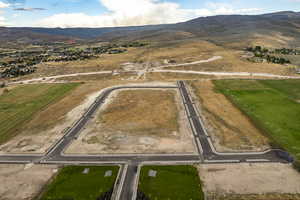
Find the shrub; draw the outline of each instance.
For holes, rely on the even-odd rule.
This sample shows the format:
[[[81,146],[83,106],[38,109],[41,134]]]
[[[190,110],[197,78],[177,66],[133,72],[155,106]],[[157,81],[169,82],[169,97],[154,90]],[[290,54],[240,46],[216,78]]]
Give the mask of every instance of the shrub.
[[[8,93],[9,91],[6,87],[3,92],[4,93]]]
[[[6,86],[5,82],[1,82],[3,83],[0,83],[0,88],[4,88]]]
[[[295,160],[293,163],[293,167],[299,172],[300,172],[300,161],[299,160]]]

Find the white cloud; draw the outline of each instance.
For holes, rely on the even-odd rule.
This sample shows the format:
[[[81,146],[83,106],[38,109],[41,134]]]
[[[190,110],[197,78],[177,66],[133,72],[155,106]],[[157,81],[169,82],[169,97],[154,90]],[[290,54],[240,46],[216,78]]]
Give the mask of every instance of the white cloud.
[[[201,9],[182,9],[179,4],[170,2],[162,2],[158,0],[100,0],[100,3],[109,10],[107,13],[95,16],[91,16],[84,13],[62,13],[50,16],[39,21],[35,26],[52,27],[60,27],[64,28],[71,27],[104,27],[127,26],[146,25],[153,24],[176,23],[202,16],[207,16],[221,14],[228,14],[239,13],[243,14],[257,12],[257,9],[235,9],[229,5],[221,4],[211,4],[207,5],[207,8]]]
[[[0,27],[3,26],[7,26],[8,24],[5,18],[6,17],[0,16]]]
[[[3,16],[1,16],[1,14],[3,14],[2,10],[0,10],[0,22],[0,26],[7,26],[8,24],[5,17]],[[0,2],[0,9],[8,8],[10,5],[1,1]]]
[[[3,8],[8,8],[10,5],[1,1],[0,2],[0,9]]]

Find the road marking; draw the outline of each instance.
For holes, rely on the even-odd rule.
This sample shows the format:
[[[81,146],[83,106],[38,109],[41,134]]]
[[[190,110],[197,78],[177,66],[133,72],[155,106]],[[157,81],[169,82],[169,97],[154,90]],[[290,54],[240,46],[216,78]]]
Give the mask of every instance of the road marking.
[[[125,180],[125,179],[127,172],[128,168],[128,164],[125,164],[124,166],[122,175],[121,180],[119,184],[118,190],[117,193],[115,200],[119,200],[120,198],[120,197],[123,187]]]
[[[246,159],[246,162],[270,162],[270,160],[266,159]]]
[[[240,160],[204,160],[205,163],[240,163]]]

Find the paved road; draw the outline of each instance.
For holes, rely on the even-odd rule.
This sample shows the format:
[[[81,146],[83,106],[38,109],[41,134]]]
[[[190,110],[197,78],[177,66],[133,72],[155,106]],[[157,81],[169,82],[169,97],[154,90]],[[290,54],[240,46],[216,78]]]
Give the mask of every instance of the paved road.
[[[121,200],[131,200],[134,196],[136,187],[134,189],[137,173],[137,168],[142,163],[180,163],[184,164],[191,163],[198,163],[202,162],[207,163],[217,163],[246,162],[283,162],[285,161],[277,157],[276,150],[272,150],[263,153],[223,154],[216,152],[208,136],[205,131],[205,127],[201,124],[201,119],[185,85],[182,81],[178,81],[178,87],[155,87],[139,86],[117,87],[105,90],[88,109],[72,128],[66,131],[66,134],[44,155],[0,155],[0,163],[27,163],[58,164],[128,164],[125,178],[120,197]],[[121,154],[111,155],[64,155],[63,152],[78,136],[83,128],[93,116],[99,107],[103,104],[105,100],[113,91],[121,89],[149,89],[154,88],[170,89],[179,88],[186,111],[194,136],[195,141],[197,145],[198,153],[194,155],[185,155],[181,154],[173,155],[144,155],[140,154],[132,155]]]
[[[127,169],[125,178],[124,183],[122,188],[122,192],[120,196],[120,200],[128,200],[135,199],[136,195],[136,193],[135,193],[137,189],[136,186],[136,181],[138,174],[138,167],[139,163],[137,162],[130,162]]]
[[[0,155],[0,162],[1,164],[8,163],[18,163],[16,164],[24,163],[22,164],[31,163],[39,163],[40,161],[43,157],[43,155]]]
[[[201,117],[198,113],[187,89],[183,81],[179,81],[178,86],[182,95],[183,100],[189,120],[191,124],[195,139],[199,141],[200,145],[197,147],[202,149],[202,154],[204,161],[213,162],[213,161],[218,162],[230,162],[234,161],[241,162],[254,161],[261,162],[259,161],[272,162],[287,162],[277,156],[277,152],[283,150],[270,150],[266,152],[260,153],[234,153],[236,154],[230,153],[218,153],[213,146],[209,136],[205,131],[205,127],[203,125],[201,121]]]
[[[178,88],[175,86],[165,86],[161,87],[149,86],[126,86],[122,87],[117,87],[108,89],[103,92],[89,108],[77,122],[78,123],[75,123],[73,127],[68,130],[63,138],[47,152],[46,156],[50,158],[58,158],[62,156],[64,150],[73,140],[77,138],[80,133],[82,129],[92,117],[96,112],[99,107],[105,102],[105,100],[113,91],[123,89],[171,89]]]

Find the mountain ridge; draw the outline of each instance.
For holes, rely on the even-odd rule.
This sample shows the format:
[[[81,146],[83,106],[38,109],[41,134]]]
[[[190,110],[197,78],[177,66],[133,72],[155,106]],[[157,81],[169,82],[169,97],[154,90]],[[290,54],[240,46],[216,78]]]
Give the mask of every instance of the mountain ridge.
[[[286,37],[290,37],[295,39],[297,44],[300,43],[300,16],[300,12],[288,11],[283,11],[279,12],[257,15],[219,15],[215,16],[201,17],[184,22],[173,24],[147,25],[143,26],[116,27],[92,28],[51,28],[17,27],[0,27],[0,41],[10,41],[17,40],[20,38],[29,42],[32,40],[44,41],[53,40],[66,40],[70,39],[77,40],[119,40],[154,39],[158,39],[165,34],[172,36],[174,33],[174,38],[187,36],[210,38],[226,37],[230,38],[234,35],[240,39],[244,37],[249,39],[249,35],[258,34],[278,33]],[[17,38],[7,33],[14,33]]]

